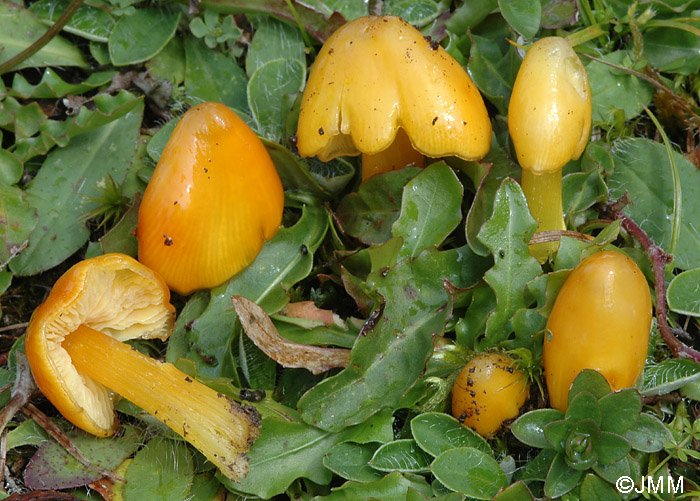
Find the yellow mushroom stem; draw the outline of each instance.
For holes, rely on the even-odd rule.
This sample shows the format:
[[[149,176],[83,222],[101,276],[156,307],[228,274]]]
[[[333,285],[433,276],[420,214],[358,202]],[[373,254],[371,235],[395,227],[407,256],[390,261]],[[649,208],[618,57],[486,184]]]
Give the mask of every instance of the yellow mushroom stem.
[[[387,172],[397,170],[412,164],[422,168],[424,165],[424,155],[414,149],[406,132],[400,127],[392,144],[384,150],[374,154],[368,154],[366,153],[362,155],[362,180],[364,181],[376,175]]]
[[[521,186],[526,197],[531,214],[539,223],[536,233],[547,231],[562,231],[567,229],[563,217],[561,184],[562,180],[562,169],[540,174],[536,174],[527,169],[522,169]],[[559,243],[555,241],[536,244],[530,246],[530,253],[541,262],[546,261],[547,257],[557,250]]]
[[[66,337],[61,346],[69,353],[73,364],[81,375],[91,378],[145,410],[184,438],[202,453],[230,479],[243,478],[247,473],[248,465],[244,455],[260,432],[257,414],[244,409],[231,399],[200,383],[170,364],[157,361],[140,353],[127,344],[86,326],[81,326]]]

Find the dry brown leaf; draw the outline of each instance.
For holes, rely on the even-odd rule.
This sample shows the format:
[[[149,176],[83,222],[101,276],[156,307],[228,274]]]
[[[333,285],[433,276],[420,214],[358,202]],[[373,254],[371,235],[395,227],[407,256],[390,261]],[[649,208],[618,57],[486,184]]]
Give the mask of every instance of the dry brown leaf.
[[[346,328],[343,322],[333,311],[319,308],[315,305],[313,301],[299,301],[297,302],[289,303],[282,309],[280,313],[289,317],[315,320],[321,322],[328,327],[335,325]]]
[[[269,316],[255,303],[241,296],[232,296],[232,303],[247,336],[268,356],[284,367],[289,368],[304,368],[316,375],[337,367],[346,367],[350,362],[350,350],[338,348],[327,348],[305,345],[292,342],[284,338],[279,334]]]

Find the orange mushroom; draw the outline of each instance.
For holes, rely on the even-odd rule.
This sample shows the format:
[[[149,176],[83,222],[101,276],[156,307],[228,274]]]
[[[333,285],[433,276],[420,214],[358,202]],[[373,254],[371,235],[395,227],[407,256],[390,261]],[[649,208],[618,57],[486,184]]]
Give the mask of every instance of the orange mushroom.
[[[282,184],[273,163],[261,141],[249,127],[224,104],[210,102],[195,106],[184,115],[172,133],[145,192],[139,211],[137,233],[140,261],[160,274],[172,290],[182,294],[219,285],[249,265],[257,256],[265,242],[274,236],[281,223],[284,201]]]
[[[139,338],[166,340],[173,328],[174,311],[167,286],[157,274],[128,256],[120,254],[108,254],[79,262],[59,278],[48,297],[33,313],[26,334],[25,351],[36,382],[42,392],[67,420],[93,435],[104,437],[112,435],[118,425],[112,403],[115,393],[133,402],[168,426],[199,450],[229,478],[236,479],[246,475],[248,467],[244,454],[258,435],[259,418],[253,409],[243,408],[232,400],[193,379],[169,363],[161,363],[138,352],[122,341]]]
[[[316,156],[324,162],[339,156],[363,154],[362,164],[363,179],[413,163],[423,166],[423,155],[430,157],[457,156],[466,160],[479,160],[489,151],[491,137],[491,124],[481,95],[461,65],[439,45],[428,40],[415,28],[398,16],[366,16],[354,20],[341,27],[325,42],[314,63],[303,95],[297,133],[297,147],[302,157]]]

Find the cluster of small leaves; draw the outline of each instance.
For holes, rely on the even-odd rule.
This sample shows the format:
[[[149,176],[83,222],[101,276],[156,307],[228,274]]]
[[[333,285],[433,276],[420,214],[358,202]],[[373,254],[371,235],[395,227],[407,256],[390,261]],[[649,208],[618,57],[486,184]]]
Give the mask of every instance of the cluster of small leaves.
[[[637,485],[641,480],[640,453],[651,453],[661,451],[670,435],[664,424],[652,415],[642,412],[641,397],[637,390],[629,388],[611,394],[609,385],[603,376],[593,370],[584,370],[575,379],[570,391],[566,413],[553,409],[533,410],[519,417],[512,426],[512,433],[522,442],[530,446],[543,449],[533,462],[537,467],[531,465],[527,468],[546,472],[544,479],[544,492],[547,497],[558,498],[577,487],[583,492],[592,490],[604,493],[604,499],[620,499],[614,488],[617,479],[624,476],[630,477]]]

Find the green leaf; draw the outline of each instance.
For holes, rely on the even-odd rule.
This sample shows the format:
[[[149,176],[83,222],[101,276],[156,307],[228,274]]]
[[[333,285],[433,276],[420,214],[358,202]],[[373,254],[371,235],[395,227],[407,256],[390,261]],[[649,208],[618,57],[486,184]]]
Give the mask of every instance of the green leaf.
[[[530,490],[524,482],[519,481],[512,484],[498,493],[493,499],[493,501],[525,501],[530,500],[534,501],[535,498]]]
[[[577,470],[570,468],[566,462],[562,453],[560,453],[554,458],[546,478],[544,487],[544,491],[547,496],[553,498],[557,498],[565,494],[574,488],[579,482],[585,473],[581,470]]]
[[[670,162],[664,145],[644,138],[633,138],[616,142],[611,150],[614,163],[614,171],[609,178],[610,198],[614,200],[628,192],[633,202],[622,211],[639,224],[644,231],[660,246],[667,249],[671,242],[671,230],[674,193]],[[693,164],[680,154],[674,153],[682,185],[682,211],[679,243],[676,251],[674,265],[683,270],[700,267],[700,235],[694,225],[694,221],[700,220],[700,171]]]
[[[700,69],[700,37],[687,31],[676,29],[663,28],[647,30],[643,35],[644,55],[649,59],[649,63],[659,71],[664,72],[678,73],[684,75],[697,74]]]
[[[306,65],[297,59],[279,58],[268,61],[257,69],[250,77],[247,90],[248,104],[257,125],[258,134],[272,141],[279,141],[282,135],[284,119],[291,109],[291,105],[299,92],[303,89],[306,78]]]
[[[219,102],[228,106],[238,113],[248,113],[247,86],[248,81],[244,71],[233,58],[209,49],[202,40],[187,36],[185,40],[185,90],[190,104],[197,104],[203,101],[210,101]]]
[[[7,61],[27,48],[45,33],[48,28],[30,12],[14,2],[4,0],[0,5],[0,30],[3,34],[2,49],[0,53],[0,64]],[[79,49],[60,35],[52,38],[50,42],[44,46],[36,53],[12,68],[14,71],[25,68],[51,66],[68,66],[87,67],[88,65]]]
[[[521,0],[499,0],[499,5],[501,13],[511,27],[517,32],[527,39],[533,39],[539,30],[541,15],[541,5],[540,1]]]
[[[591,61],[586,67],[591,90],[591,94],[593,105],[593,113],[592,118],[594,123],[611,123],[614,119],[615,110],[621,110],[624,115],[624,120],[629,120],[640,114],[650,102],[653,94],[653,87],[648,83],[632,75],[597,61]],[[600,57],[603,61],[625,67],[631,66],[630,54],[626,51],[615,51]]]
[[[269,16],[260,16],[253,19],[255,33],[248,49],[245,65],[246,74],[252,78],[253,74],[262,66],[273,60],[282,59],[296,60],[306,66],[306,58],[303,39],[298,28]]]
[[[436,2],[432,0],[402,0],[404,1],[392,2],[390,3],[384,14],[398,16],[403,18],[410,24],[419,27],[424,26],[432,21],[440,15],[440,8]]]
[[[549,449],[544,449],[533,459],[526,464],[523,470],[520,471],[518,477],[519,479],[527,482],[534,481],[544,482],[551,467],[551,465],[557,454],[554,450],[547,448]]]
[[[432,459],[424,450],[419,447],[415,440],[411,439],[400,439],[383,444],[377,450],[369,463],[371,467],[377,470],[385,472],[398,471],[404,473],[424,473],[430,471],[430,466]]]
[[[601,410],[598,404],[597,398],[589,392],[585,391],[581,391],[569,400],[566,413],[566,419],[568,420],[577,421],[585,419],[590,419],[600,426],[601,418]]]
[[[452,416],[444,413],[432,412],[420,414],[412,419],[410,425],[412,434],[417,444],[429,454],[435,457],[450,449],[462,447],[472,447],[492,455],[491,448],[485,439],[468,427],[460,423]]]
[[[377,471],[368,464],[380,444],[374,443],[361,444],[349,442],[342,442],[332,447],[324,456],[323,461],[323,465],[335,474],[340,476],[345,479],[357,482],[372,482],[382,478],[383,474]]]
[[[684,315],[696,317],[700,317],[700,268],[696,268],[677,275],[672,279],[668,286],[666,298],[670,309],[675,312]]]
[[[430,496],[432,492],[426,481],[421,476],[404,476],[398,472],[394,472],[375,482],[367,483],[347,482],[339,488],[333,489],[329,495],[315,497],[314,500],[323,501],[338,501],[342,500],[353,501],[360,499],[373,499],[385,501],[405,501],[410,499],[410,493],[420,493],[421,497],[426,496]]]
[[[588,501],[612,501],[621,499],[617,491],[611,485],[595,475],[590,473],[586,475],[581,484],[581,499]]]
[[[476,190],[475,196],[467,215],[466,226],[466,235],[469,246],[479,255],[488,256],[490,251],[480,242],[477,236],[482,226],[492,215],[494,199],[503,181],[506,177],[516,178],[520,176],[521,169],[501,148],[496,141],[492,139],[490,151],[481,162],[455,162],[457,166],[469,176]]]
[[[496,294],[497,306],[489,316],[486,324],[485,345],[492,346],[505,340],[512,331],[511,319],[516,311],[526,307],[523,291],[529,281],[541,274],[541,267],[535,258],[529,254],[528,243],[537,226],[536,222],[530,214],[525,197],[519,185],[511,179],[504,179],[495,197],[492,217],[482,227],[477,238],[490,250],[494,258],[495,264],[483,277]]]
[[[597,400],[610,393],[610,387],[605,378],[601,374],[594,370],[590,369],[584,369],[575,378],[569,391],[568,401],[568,405],[570,405],[572,401],[579,392],[590,392]]]
[[[623,476],[627,476],[632,478],[637,483],[641,475],[639,461],[633,460],[629,454],[618,461],[611,464],[605,465],[598,464],[593,466],[593,470],[602,478],[610,483],[614,483],[619,478]]]
[[[463,188],[453,171],[445,163],[435,163],[423,170],[405,185],[401,202],[401,211],[398,218],[392,228],[392,234],[403,238],[404,244],[399,254],[399,258],[408,257],[416,257],[423,249],[433,246],[437,246],[454,230],[461,220],[461,205],[463,193]]]
[[[65,25],[63,30],[87,39],[99,42],[107,42],[115,23],[114,19],[110,15],[107,11],[87,4],[82,4]],[[42,21],[49,26],[55,23],[67,8],[70,4],[70,0],[40,0],[30,5],[32,6],[28,9]]]
[[[154,501],[166,501],[176,499],[185,499],[193,481],[194,465],[191,453],[186,443],[182,441],[165,439],[157,437],[152,439],[135,455],[126,472],[127,483],[124,489],[125,499],[146,499]]]
[[[29,445],[39,447],[49,440],[50,438],[47,432],[41,428],[33,419],[29,419],[19,424],[16,428],[8,431],[7,436],[6,447],[8,451],[20,446]]]
[[[11,268],[15,274],[22,276],[32,275],[61,263],[79,249],[89,239],[89,232],[81,218],[85,214],[96,207],[97,203],[87,198],[100,196],[97,187],[110,176],[119,183],[123,180],[135,154],[143,112],[143,101],[137,101],[141,104],[121,118],[74,138],[67,147],[51,151],[37,175],[27,186],[27,192],[38,213],[38,225],[30,237],[27,249],[11,263]]]
[[[327,485],[332,477],[332,472],[323,466],[323,457],[334,445],[345,442],[385,442],[393,439],[392,423],[393,418],[390,412],[382,412],[365,423],[350,427],[339,433],[330,433],[303,423],[286,422],[268,418],[263,420],[260,436],[251,448],[248,454],[250,469],[247,477],[236,482],[225,480],[224,483],[235,491],[267,498],[284,492],[296,478],[306,478],[320,485]]]
[[[110,83],[112,79],[117,73],[116,71],[108,71],[91,73],[87,78],[80,83],[70,83],[66,82],[51,68],[47,68],[44,72],[41,80],[38,84],[34,85],[28,82],[26,78],[20,73],[14,73],[12,86],[9,92],[10,96],[26,99],[56,98],[71,95],[81,94]]]
[[[431,470],[437,479],[450,489],[475,499],[490,499],[502,488],[509,484],[505,474],[497,462],[489,455],[480,450],[469,447],[449,449],[437,457],[431,466]]]
[[[22,250],[23,246],[28,242],[29,236],[37,224],[37,213],[30,203],[27,194],[17,187],[0,184],[0,263],[7,263]],[[0,265],[0,269],[5,267]]]
[[[663,449],[663,444],[669,440],[671,436],[665,425],[657,418],[646,413],[642,413],[633,427],[626,431],[623,436],[631,444],[632,448],[642,452],[649,452],[647,453],[657,452]]]
[[[555,421],[548,423],[543,429],[545,438],[548,443],[548,448],[553,448],[558,452],[564,452],[566,441],[575,423],[562,419],[564,420]]]
[[[297,190],[306,192],[318,197],[322,200],[327,200],[333,198],[330,192],[319,183],[318,179],[312,173],[309,166],[309,160],[303,160],[283,146],[276,142],[261,137],[261,139],[274,163],[285,190]]]
[[[627,455],[631,449],[630,443],[618,434],[602,431],[599,440],[595,445],[596,452],[598,453],[598,463],[602,465],[609,465],[617,462]]]
[[[468,69],[473,81],[488,100],[497,107],[498,111],[503,115],[507,115],[508,104],[517,72],[521,62],[515,48],[507,44],[504,50],[497,41],[484,37],[471,34],[472,45],[469,57]]]
[[[179,85],[183,83],[185,79],[185,60],[184,37],[176,36],[169,41],[163,49],[157,55],[150,59],[145,63],[150,75],[157,79],[162,79],[167,80],[175,85]]]
[[[614,393],[611,393],[600,398],[598,402],[601,410],[602,418],[600,425],[601,430],[619,434],[622,434],[634,425],[637,420],[642,408],[642,403],[640,395],[635,389],[628,388]]]
[[[473,284],[473,273],[465,266],[461,249],[440,252],[431,247],[413,260],[404,260],[392,267],[376,269],[368,278],[367,286],[388,300],[380,319],[372,330],[359,337],[352,351],[351,365],[339,373],[323,381],[303,396],[298,405],[306,422],[331,431],[337,431],[349,425],[361,422],[382,408],[396,405],[422,374],[433,347],[433,336],[443,334],[445,323],[451,315],[451,298],[443,286],[446,279],[459,288]]]
[[[547,425],[555,421],[561,420],[565,417],[561,411],[554,409],[538,409],[524,414],[515,421],[511,427],[511,431],[516,438],[521,442],[529,446],[546,449],[552,447],[545,437],[544,429]]]
[[[75,459],[55,440],[49,440],[44,443],[33,456],[24,473],[25,485],[31,489],[62,489],[86,485],[102,478],[101,474],[81,464]],[[88,434],[80,430],[75,430],[67,432],[69,439],[82,453],[90,463],[108,470],[114,470],[141,445],[142,438],[137,429],[125,425],[125,432],[121,437],[107,438],[99,438]]]
[[[138,8],[133,15],[120,17],[109,37],[108,45],[111,61],[116,66],[122,66],[144,62],[159,53],[173,37],[177,28],[180,18],[180,11],[161,6],[157,8],[153,7]]]
[[[222,376],[232,369],[224,364],[229,354],[229,341],[240,328],[233,329],[237,319],[229,298],[234,295],[241,295],[257,303],[268,313],[273,313],[281,309],[289,300],[287,290],[297,282],[307,277],[313,265],[313,255],[325,236],[328,225],[328,217],[324,208],[317,205],[305,205],[300,220],[291,228],[281,228],[271,240],[266,243],[254,262],[240,273],[225,283],[212,289],[208,303],[201,315],[185,324],[178,324],[169,342],[181,349],[168,350],[168,361],[173,362],[182,357],[196,361],[198,369],[202,374],[209,376]],[[202,301],[195,295],[192,300]]]

